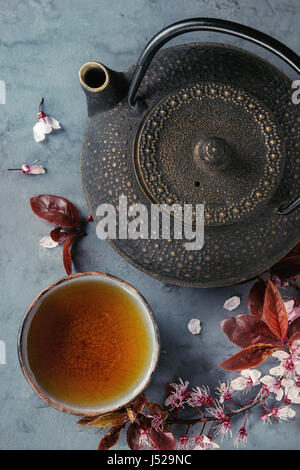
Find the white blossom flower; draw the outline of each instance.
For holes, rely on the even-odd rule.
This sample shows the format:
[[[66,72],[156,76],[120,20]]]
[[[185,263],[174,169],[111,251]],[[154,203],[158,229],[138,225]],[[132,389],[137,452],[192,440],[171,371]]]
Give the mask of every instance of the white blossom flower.
[[[289,323],[290,323],[300,316],[300,308],[299,306],[295,306],[295,302],[294,299],[291,299],[285,302],[284,303],[287,312],[288,318]]]
[[[226,309],[231,311],[237,308],[240,304],[240,298],[238,296],[234,296],[226,300],[223,307]]]
[[[232,437],[231,422],[232,421],[228,418],[226,418],[223,422],[217,425],[215,429],[215,434],[216,436],[219,435],[221,436],[221,441],[223,441],[225,437],[227,439],[230,437]]]
[[[207,387],[203,386],[199,387],[199,386],[195,388],[194,387],[190,395],[188,402],[189,405],[193,407],[199,407],[203,405],[209,407],[211,407],[214,403],[214,398],[210,395],[210,391],[208,385]]]
[[[44,236],[39,242],[40,246],[41,246],[45,248],[56,248],[54,247],[58,246],[58,242],[56,242],[50,237],[52,236]]]
[[[41,165],[37,165],[33,164],[32,165],[22,164],[21,168],[9,168],[8,171],[22,171],[23,174],[34,174],[32,175],[41,174],[45,174],[46,172],[45,168]]]
[[[45,168],[41,165],[31,165],[23,164],[22,167],[22,172],[25,174],[42,174],[46,173],[46,172]]]
[[[289,419],[293,418],[296,414],[295,410],[294,410],[288,406],[282,406],[278,408],[273,408],[270,410],[269,417],[274,417],[275,419],[275,421],[286,421]]]
[[[190,391],[188,390],[189,382],[187,381],[183,382],[181,378],[180,377],[178,385],[177,383],[172,383],[171,385],[174,391],[172,391],[165,401],[165,405],[170,407],[172,411],[172,409],[182,407],[188,400],[190,396]]]
[[[220,385],[216,390],[216,392],[219,396],[220,394],[219,402],[222,403],[225,401],[231,400],[232,397],[234,393],[233,387],[232,389],[231,384],[228,380],[226,383],[220,383]]]
[[[234,446],[238,447],[240,445],[238,444],[242,444],[244,447],[247,441],[248,435],[248,434],[245,427],[246,426],[242,426],[238,432],[237,436],[234,442]]]
[[[189,330],[191,334],[195,335],[200,333],[201,329],[200,320],[198,319],[193,318],[189,321],[188,326],[188,330]]]
[[[276,400],[281,401],[283,397],[284,392],[283,389],[282,381],[273,377],[269,375],[263,376],[260,380],[265,386],[268,392],[267,395],[265,392],[264,396],[270,395],[268,394],[270,393],[274,393],[275,395]]]
[[[251,387],[258,385],[260,381],[261,372],[255,369],[244,369],[246,370],[242,370],[239,377],[231,381],[231,386],[233,390],[239,390],[239,391],[243,390],[247,391],[251,389]]]
[[[33,128],[34,138],[36,142],[40,142],[44,140],[46,135],[47,134],[51,133],[53,129],[60,129],[61,127],[58,121],[54,118],[47,115],[42,111],[43,99],[42,97],[39,107],[39,109],[37,117],[38,121]]]
[[[288,379],[283,379],[282,382],[285,388],[285,393],[287,398],[291,403],[300,404],[300,379],[299,376],[296,380]]]
[[[205,435],[200,435],[202,436],[194,436],[194,441],[196,444],[196,448],[195,446],[193,450],[213,450],[219,448],[219,445],[214,442],[213,442],[211,438]]]
[[[300,375],[300,360],[294,360],[293,355],[281,350],[280,351],[276,351],[271,355],[280,361],[280,365],[270,369],[270,374],[275,376],[286,377],[284,378],[292,377],[296,374]]]

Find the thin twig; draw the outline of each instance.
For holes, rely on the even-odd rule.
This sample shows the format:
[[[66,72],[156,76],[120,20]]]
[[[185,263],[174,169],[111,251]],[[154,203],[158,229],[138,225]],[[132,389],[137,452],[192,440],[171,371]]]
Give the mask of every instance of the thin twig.
[[[200,418],[190,419],[185,419],[181,418],[173,419],[168,419],[166,420],[166,424],[184,424],[190,426],[192,426],[198,423],[210,422],[215,420],[216,418],[213,416],[204,416]],[[259,404],[263,404],[262,400],[258,399],[260,400],[255,400],[252,402],[236,410],[233,410],[229,413],[224,415],[229,419],[238,414],[245,412],[245,411],[250,409]]]

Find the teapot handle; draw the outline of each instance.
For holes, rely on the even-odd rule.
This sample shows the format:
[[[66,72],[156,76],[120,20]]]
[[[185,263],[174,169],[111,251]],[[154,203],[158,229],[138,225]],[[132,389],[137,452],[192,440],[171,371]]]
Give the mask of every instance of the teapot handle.
[[[128,103],[131,108],[134,106],[136,93],[144,76],[154,57],[164,44],[177,36],[188,32],[199,31],[212,31],[219,32],[239,37],[249,41],[255,43],[272,52],[278,56],[291,66],[300,75],[300,57],[284,44],[268,35],[257,30],[237,23],[225,20],[209,18],[195,18],[177,22],[165,28],[154,36],[148,43],[138,59],[131,81],[128,94]]]
[[[300,58],[296,53],[279,41],[264,33],[257,30],[241,24],[225,20],[210,18],[194,18],[180,21],[173,24],[165,28],[154,36],[148,43],[138,59],[131,81],[128,94],[128,105],[133,109],[135,102],[135,97],[144,76],[154,57],[164,44],[177,36],[188,32],[199,31],[212,31],[219,32],[242,38],[259,45],[277,55],[293,68],[300,75]],[[300,196],[285,208],[278,211],[279,214],[286,215],[300,205]]]

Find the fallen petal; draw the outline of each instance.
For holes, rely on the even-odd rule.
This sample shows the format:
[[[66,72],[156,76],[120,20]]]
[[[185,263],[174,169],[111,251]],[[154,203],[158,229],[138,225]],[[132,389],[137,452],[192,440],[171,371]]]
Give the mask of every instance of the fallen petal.
[[[39,245],[45,248],[54,248],[59,245],[58,244],[58,243],[53,240],[52,239],[50,236],[45,236],[40,240]]]
[[[200,333],[201,329],[201,327],[200,320],[198,319],[193,318],[189,321],[188,326],[188,330],[189,330],[191,334],[195,335]]]
[[[223,308],[224,307],[226,309],[231,311],[237,308],[240,304],[240,298],[236,296],[234,296],[225,301]]]
[[[47,123],[48,124],[54,129],[60,129],[61,127],[59,123],[59,121],[54,118],[50,116],[47,116],[44,118]]]
[[[34,138],[36,142],[40,142],[44,140],[45,139],[45,135],[44,130],[43,132],[44,127],[40,121],[36,123],[36,124],[33,128]]]
[[[28,174],[45,174],[46,172],[45,168],[41,165],[28,165],[24,164],[23,163],[22,168],[23,173]]]

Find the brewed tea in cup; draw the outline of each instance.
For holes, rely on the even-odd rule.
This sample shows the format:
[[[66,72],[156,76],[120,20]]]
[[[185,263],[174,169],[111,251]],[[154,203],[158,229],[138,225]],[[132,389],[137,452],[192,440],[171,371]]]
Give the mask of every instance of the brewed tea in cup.
[[[126,282],[109,275],[95,272],[78,274],[64,278],[42,291],[29,307],[22,322],[19,335],[19,355],[22,368],[26,378],[38,395],[51,405],[60,410],[76,414],[96,415],[119,408],[130,402],[143,391],[149,382],[157,363],[159,352],[159,341],[157,325],[150,307],[137,290]]]

